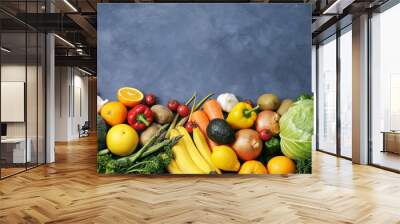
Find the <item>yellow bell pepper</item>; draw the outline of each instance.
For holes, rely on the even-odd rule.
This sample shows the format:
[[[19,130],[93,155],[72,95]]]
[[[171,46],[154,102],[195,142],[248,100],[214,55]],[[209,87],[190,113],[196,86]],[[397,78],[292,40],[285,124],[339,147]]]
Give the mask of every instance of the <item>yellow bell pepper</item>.
[[[249,160],[251,161],[246,161],[241,167],[239,174],[266,174],[268,173],[266,168],[261,162],[254,160]]]
[[[244,129],[252,127],[257,117],[257,115],[255,111],[260,107],[258,106],[253,108],[250,104],[243,102],[238,102],[229,113],[228,116],[226,120],[228,124],[230,124],[231,127],[235,129]]]

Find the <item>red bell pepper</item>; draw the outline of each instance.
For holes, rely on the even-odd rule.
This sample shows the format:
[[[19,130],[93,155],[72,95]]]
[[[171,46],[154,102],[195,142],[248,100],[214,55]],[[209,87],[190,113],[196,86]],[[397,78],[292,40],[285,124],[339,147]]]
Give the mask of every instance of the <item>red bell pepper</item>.
[[[127,119],[129,124],[137,131],[142,131],[152,124],[153,120],[153,115],[151,110],[149,107],[142,104],[139,104],[134,107],[128,112]]]

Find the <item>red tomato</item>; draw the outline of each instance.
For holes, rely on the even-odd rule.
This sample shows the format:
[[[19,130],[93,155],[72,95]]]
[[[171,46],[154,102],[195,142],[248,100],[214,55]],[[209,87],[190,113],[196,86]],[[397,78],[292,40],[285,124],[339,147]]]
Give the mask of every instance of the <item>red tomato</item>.
[[[145,96],[145,103],[149,106],[151,106],[155,104],[156,102],[156,98],[154,94],[149,94]]]
[[[190,114],[190,110],[188,106],[186,105],[179,105],[177,109],[177,113],[182,117],[185,117],[189,115]]]
[[[167,105],[170,110],[174,112],[176,112],[178,107],[179,107],[179,102],[175,100],[171,100],[167,103],[169,104]]]
[[[188,121],[185,125],[186,130],[190,133],[192,133],[194,128],[198,126],[193,122],[192,121]]]

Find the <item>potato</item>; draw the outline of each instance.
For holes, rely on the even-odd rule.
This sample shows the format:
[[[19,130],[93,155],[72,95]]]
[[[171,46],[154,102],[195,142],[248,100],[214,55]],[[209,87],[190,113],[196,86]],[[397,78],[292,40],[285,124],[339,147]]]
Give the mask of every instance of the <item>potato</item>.
[[[155,105],[151,107],[151,109],[152,111],[156,122],[160,124],[164,124],[169,123],[173,120],[173,114],[171,110],[170,110],[166,107],[162,105]]]
[[[161,125],[154,123],[144,131],[141,133],[140,138],[140,143],[143,145],[145,145],[156,133],[161,127]]]
[[[277,96],[267,93],[269,94],[264,94],[259,97],[257,101],[257,104],[261,106],[259,107],[263,110],[272,110],[274,111],[278,109],[280,104],[280,102]]]
[[[291,107],[294,102],[290,99],[287,99],[283,100],[278,110],[277,111],[278,114],[282,116],[283,114],[287,112],[290,107]]]

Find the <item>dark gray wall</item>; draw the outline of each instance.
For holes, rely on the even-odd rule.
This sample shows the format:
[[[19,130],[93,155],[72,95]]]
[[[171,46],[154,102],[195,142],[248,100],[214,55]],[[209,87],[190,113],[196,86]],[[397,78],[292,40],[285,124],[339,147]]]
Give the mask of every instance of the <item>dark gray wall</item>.
[[[145,92],[152,92],[161,98],[164,104],[170,98],[182,100],[189,98],[195,90],[202,96],[210,92],[218,93],[231,92],[242,98],[256,99],[261,93],[272,92],[282,98],[294,98],[303,93],[311,93],[311,8],[305,4],[214,4],[194,3],[192,4],[98,4],[98,91],[100,96],[110,99],[116,99],[115,95],[118,88],[124,86],[133,86]]]

